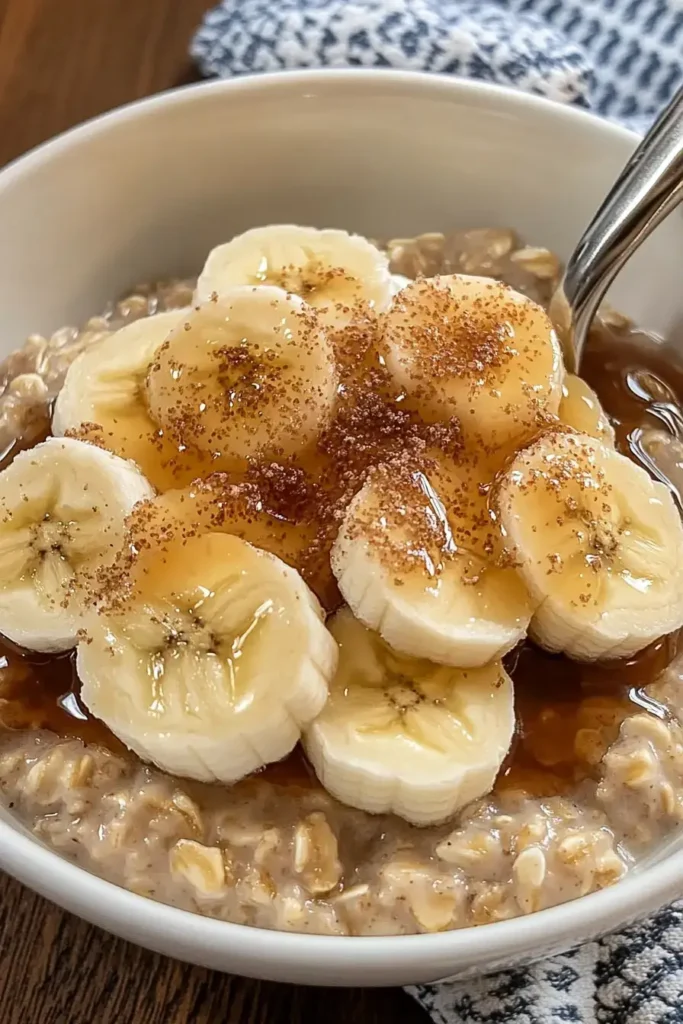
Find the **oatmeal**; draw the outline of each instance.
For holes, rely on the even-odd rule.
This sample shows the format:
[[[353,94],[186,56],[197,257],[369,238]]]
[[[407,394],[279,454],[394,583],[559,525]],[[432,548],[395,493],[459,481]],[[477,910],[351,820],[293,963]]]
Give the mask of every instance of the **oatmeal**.
[[[5,458],[31,511],[5,500],[5,527],[27,513],[29,556],[17,567],[0,523],[0,573],[11,596],[13,580],[38,582],[40,612],[24,630],[20,604],[0,601],[2,666],[0,670],[0,784],[6,802],[42,841],[90,871],[146,896],[212,917],[260,927],[343,935],[435,932],[525,915],[613,884],[683,818],[683,703],[679,673],[679,521],[669,500],[614,449],[643,462],[642,433],[681,392],[682,373],[627,321],[607,311],[591,336],[580,379],[565,376],[546,308],[561,269],[549,251],[522,245],[512,231],[485,230],[390,241],[388,268],[371,243],[340,232],[320,232],[316,259],[305,258],[308,229],[255,229],[210,254],[193,301],[193,281],[142,288],[78,330],[32,338],[3,364],[0,421]],[[56,466],[51,429],[94,456],[91,493],[45,498],[23,484],[22,449]],[[619,585],[635,592],[636,623],[597,613]],[[633,496],[640,491],[663,511],[643,518]],[[655,612],[638,603],[638,586],[658,595]],[[510,289],[445,275],[475,275],[503,280]],[[275,255],[286,240],[287,264]]]

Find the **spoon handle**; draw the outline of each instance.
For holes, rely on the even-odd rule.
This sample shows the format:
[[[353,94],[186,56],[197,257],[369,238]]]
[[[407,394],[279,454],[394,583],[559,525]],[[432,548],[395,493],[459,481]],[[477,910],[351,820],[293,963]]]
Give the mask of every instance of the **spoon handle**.
[[[552,301],[550,312],[562,341],[567,369],[577,373],[590,324],[607,289],[623,265],[660,222],[683,200],[683,86],[678,91],[650,129],[632,156],[581,238],[567,264],[563,279]]]

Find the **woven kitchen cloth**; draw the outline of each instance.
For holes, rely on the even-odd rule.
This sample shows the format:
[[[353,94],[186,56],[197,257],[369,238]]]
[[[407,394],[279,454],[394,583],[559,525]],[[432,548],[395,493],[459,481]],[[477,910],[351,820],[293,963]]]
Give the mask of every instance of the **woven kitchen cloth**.
[[[530,966],[464,982],[417,986],[408,990],[425,1008],[437,1024],[606,1024],[683,1024],[683,905],[681,901],[663,910],[644,923],[583,946],[573,952],[548,958]]]
[[[683,81],[683,0],[223,0],[204,20],[192,43],[192,55],[205,75],[227,77],[253,72],[324,66],[390,67],[446,73],[518,87],[553,99],[586,107],[642,131]],[[465,982],[408,989],[439,1024],[683,1024],[683,902],[663,910],[646,923],[528,967]]]
[[[390,67],[446,73],[518,87],[560,101],[576,103],[642,130],[683,81],[683,0],[225,0],[207,14],[192,43],[192,55],[205,75],[226,77],[253,72],[324,66]]]

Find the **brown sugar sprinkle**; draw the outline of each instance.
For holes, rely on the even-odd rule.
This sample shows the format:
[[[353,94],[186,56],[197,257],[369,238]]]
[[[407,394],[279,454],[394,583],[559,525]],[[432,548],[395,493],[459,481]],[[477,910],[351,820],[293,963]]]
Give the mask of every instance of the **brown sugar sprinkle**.
[[[255,355],[254,350],[244,343],[238,346],[220,346],[212,349],[211,371],[198,375],[193,365],[174,358],[167,359],[168,380],[157,389],[166,406],[164,417],[165,427],[178,443],[185,446],[200,443],[208,431],[207,424],[210,418],[226,427],[235,419],[246,421],[246,429],[254,434],[267,424],[268,420],[254,423],[256,413],[261,405],[280,405],[292,420],[296,399],[287,407],[291,388],[295,393],[300,386],[298,380],[282,382],[276,352],[266,352],[260,357]],[[169,352],[171,344],[168,340],[161,348],[157,360],[150,371],[159,373],[162,368],[161,358]],[[183,382],[182,388],[177,387],[179,381]],[[213,438],[208,438],[209,445],[213,443]]]
[[[434,465],[436,453],[446,460],[456,461],[462,454],[461,424],[455,418],[443,423],[425,423],[415,411],[403,407],[400,396],[393,392],[385,370],[379,364],[367,368],[362,382],[353,381],[340,386],[336,414],[332,424],[319,438],[317,454],[320,482],[316,517],[320,525],[317,542],[321,554],[328,554],[341,521],[350,502],[363,486],[370,473],[376,472],[382,486],[387,485],[385,497],[389,507],[397,502],[409,505],[417,499],[424,504],[424,494],[414,482]],[[420,514],[416,513],[415,530],[419,533],[418,521]]]
[[[377,314],[372,310],[359,306],[353,310],[351,321],[341,329],[331,329],[330,339],[333,346],[342,384],[361,379],[368,370],[376,369],[379,350],[378,345],[379,319]]]
[[[138,503],[127,519],[125,542],[114,565],[99,569],[90,583],[94,601],[105,611],[123,609],[139,579],[139,570],[148,575],[151,564],[148,555],[152,555],[155,562],[163,561],[171,548],[188,543],[195,537],[208,532],[232,533],[281,557],[299,571],[327,607],[336,606],[340,600],[331,572],[328,555],[322,556],[320,546],[316,544],[317,528],[311,521],[317,507],[316,496],[301,469],[274,463],[268,466],[253,467],[253,479],[242,478],[238,483],[230,474],[218,472],[196,481],[188,488],[175,491]],[[277,509],[288,509],[286,515]],[[300,485],[298,494],[293,488]]]
[[[381,498],[377,505],[372,500],[360,506],[349,530],[349,540],[362,539],[368,543],[382,565],[390,569],[398,579],[414,570],[417,565],[424,567],[431,576],[441,571],[445,560],[455,553],[456,547],[446,511],[424,472],[406,461],[397,461],[378,466],[372,470],[369,479],[373,489]]]
[[[284,265],[280,267],[271,266],[258,276],[259,283],[275,285],[309,300],[313,299],[316,292],[323,290],[331,284],[340,280],[353,282],[357,280],[343,268],[336,268],[314,261],[309,261],[304,267],[293,264]]]
[[[294,523],[309,521],[317,516],[323,500],[320,485],[305,469],[290,460],[278,463],[272,461],[264,462],[251,461],[245,476],[245,487],[251,486],[254,501],[276,518],[286,519]]]
[[[65,436],[77,440],[85,441],[98,447],[103,449],[107,449],[111,446],[107,433],[102,425],[90,422],[83,422],[79,427],[69,429],[65,431]]]
[[[476,377],[484,387],[494,385],[501,367],[512,360],[516,354],[511,345],[510,325],[519,325],[525,317],[525,308],[512,298],[502,306],[500,296],[512,290],[493,282],[484,289],[484,295],[463,301],[437,279],[420,281],[400,294],[389,329],[409,344],[419,366],[420,379],[427,386],[435,379]]]
[[[258,358],[245,346],[223,347],[216,350],[216,379],[225,397],[225,401],[230,413],[251,415],[262,400],[262,394],[267,388],[269,394],[275,394],[278,398],[282,389],[278,382],[278,370],[274,353],[270,352]]]
[[[519,454],[519,463],[527,469],[523,479],[518,479],[516,485],[520,491],[525,492],[541,488],[555,499],[561,511],[558,517],[558,524],[573,520],[588,526],[598,521],[595,513],[601,512],[603,517],[612,514],[611,494],[612,488],[607,482],[604,468],[594,463],[594,447],[570,429],[553,427],[539,432]],[[535,458],[534,447],[540,440],[552,447],[552,451],[543,457],[540,468]],[[568,485],[574,485],[574,492],[567,493]],[[585,494],[585,499],[575,496]]]
[[[281,438],[292,438],[310,429],[311,420],[321,415],[321,403],[329,389],[328,357],[321,343],[323,332],[318,314],[313,308],[285,306],[262,331],[256,323],[242,336],[239,310],[233,319],[232,307],[221,306],[217,299],[209,311],[199,306],[181,328],[173,332],[160,348],[147,374],[145,390],[151,411],[183,453],[197,447],[219,462],[224,456],[232,464],[250,454],[254,457],[284,458],[286,449]],[[310,374],[297,369],[297,360],[292,358],[292,342],[313,369]],[[228,450],[237,435],[241,440],[239,453]],[[279,299],[268,303],[277,312],[280,308]],[[324,374],[324,383],[315,380]]]
[[[434,425],[423,421],[407,398],[392,386],[382,360],[377,315],[360,307],[350,310],[350,324],[330,334],[340,375],[335,415],[314,447],[297,462],[274,456],[251,460],[241,473],[210,473],[212,462],[198,464],[197,475],[205,475],[188,489],[209,509],[208,528],[228,528],[237,514],[248,524],[266,521],[276,545],[289,527],[310,530],[305,546],[310,563],[329,561],[329,550],[347,506],[371,473],[386,483],[389,500],[418,494],[419,473],[427,480],[437,464],[449,493],[450,535],[438,523],[428,528],[418,518],[417,535],[444,559],[452,540],[458,548],[482,544],[483,554],[505,565],[496,528],[482,529],[486,506],[496,493],[487,475],[478,480],[476,463],[464,452],[459,422]],[[586,665],[543,652],[528,641],[507,659],[517,694],[518,740],[499,778],[498,787],[521,787],[533,792],[563,791],[587,775],[595,775],[594,752],[587,763],[579,743],[589,734],[600,752],[613,738],[622,716],[644,709],[642,689],[674,657],[665,639],[627,663]],[[637,458],[632,434],[646,418],[657,426],[655,403],[646,401],[631,379],[647,370],[660,381],[670,381],[673,395],[683,395],[683,371],[662,347],[622,324],[602,322],[591,334],[584,359],[584,373],[615,425],[620,450]],[[445,236],[435,233],[416,240],[395,240],[388,245],[393,271],[415,279],[422,274],[476,273],[502,277],[510,286],[546,306],[559,271],[545,258],[554,277],[533,273],[538,254],[522,249],[513,231],[487,229]],[[27,680],[35,680],[37,710],[60,708],[54,718],[13,719],[14,728],[35,723],[67,735],[78,735],[89,726],[82,708],[76,717],[70,709],[79,688],[68,659],[62,659],[64,680],[55,668],[59,659],[43,658],[40,665],[4,648],[9,666],[0,675],[8,678],[17,658],[21,659],[21,684],[12,695],[12,716],[26,709]],[[204,526],[197,520],[163,522],[153,501],[139,505],[129,522],[129,539],[135,542],[115,567],[102,574],[92,589],[115,603],[129,584],[135,551],[162,550],[180,535],[190,538]],[[473,317],[466,328],[470,332],[469,359],[492,374],[507,357],[504,337],[475,338]],[[439,332],[426,333],[422,340],[445,373],[454,353],[435,351]],[[104,429],[89,423],[71,435],[108,447]],[[580,519],[587,514],[579,501],[562,506],[560,515]],[[554,421],[539,407],[535,425],[543,430]],[[331,587],[324,604],[331,611],[341,600]],[[317,314],[308,312],[304,333],[318,328]],[[266,774],[290,771],[292,761],[268,769]],[[549,554],[548,571],[562,571],[553,556]],[[596,544],[609,549],[609,538],[596,537]],[[190,288],[177,304],[189,304]],[[100,741],[111,747],[115,739],[102,736]],[[193,501],[178,491],[180,502]],[[560,471],[572,474],[569,462]],[[305,567],[302,574],[315,586]],[[295,290],[302,290],[298,273]]]
[[[284,421],[296,431],[310,393],[311,381],[279,378],[281,358],[274,352],[261,353],[247,343],[212,348],[212,371],[192,381],[192,367],[168,356],[171,341],[164,343],[150,373],[158,370],[166,354],[167,371],[161,387],[169,408],[166,426],[177,441],[196,442],[207,428],[200,408],[209,407],[219,421],[238,415],[267,437],[268,459],[254,454],[239,473],[211,475],[204,483],[197,481],[192,488],[213,511],[192,528],[145,520],[145,509],[130,521],[129,553],[189,538],[196,529],[228,529],[240,518],[268,519],[274,549],[290,527],[306,529],[305,555],[297,553],[296,566],[331,611],[340,601],[336,587],[318,586],[321,566],[326,564],[347,507],[371,474],[383,493],[383,504],[409,544],[397,542],[377,518],[361,516],[355,527],[371,539],[379,557],[399,576],[419,562],[438,574],[448,558],[463,550],[477,558],[463,569],[465,582],[478,583],[481,571],[478,561],[507,566],[511,562],[489,513],[485,496],[491,482],[464,451],[460,421],[427,422],[392,381],[382,357],[380,317],[360,302],[352,310],[349,324],[330,333],[339,373],[335,414],[312,448],[296,458],[284,458],[276,442]],[[515,356],[509,343],[509,324],[520,323],[526,308],[512,298],[501,324],[500,284],[491,284],[491,303],[485,296],[466,304],[432,282],[417,281],[409,301],[395,300],[394,309],[402,312],[429,374],[487,376]],[[106,572],[98,587],[110,607],[113,593],[124,594],[135,560],[128,555]],[[298,343],[305,348],[318,345],[322,325],[316,312],[309,309],[297,315]],[[184,376],[193,382],[180,398],[172,383]],[[442,483],[448,491],[448,518],[438,496]],[[433,322],[423,323],[426,297]],[[436,491],[429,479],[433,469],[440,480]],[[253,417],[263,404],[263,417]]]
[[[401,490],[404,499],[419,497],[424,507],[424,490],[415,491],[414,481],[422,478],[436,460],[456,463],[462,456],[461,430],[457,418],[443,423],[424,422],[415,410],[404,407],[404,396],[394,388],[377,349],[377,316],[359,304],[353,311],[350,326],[334,332],[332,338],[340,369],[335,416],[311,449],[297,459],[251,457],[241,473],[213,473],[204,480],[196,480],[191,489],[212,513],[202,521],[201,529],[221,529],[250,514],[256,519],[270,518],[274,548],[278,548],[278,526],[306,528],[306,552],[296,566],[331,610],[341,601],[335,586],[329,586],[331,573],[323,574],[322,594],[317,584],[348,504],[363,485],[369,473],[390,465],[391,502]],[[93,584],[106,608],[129,591],[131,574],[141,551],[151,548],[158,551],[173,540],[187,540],[200,526],[174,525],[171,521],[161,522],[145,504],[130,517],[128,549],[113,569],[106,569]],[[295,423],[297,402],[304,401],[307,382],[294,380],[286,399],[265,388],[278,415],[273,418],[273,437],[277,436],[283,416]],[[216,373],[262,373],[249,349],[227,347]],[[202,428],[183,407],[167,425],[177,437],[200,432]],[[321,325],[316,314],[305,313],[300,320],[302,344],[316,344]],[[184,373],[184,367],[176,366],[175,375]],[[163,387],[172,387],[171,375]],[[253,409],[243,409],[247,416],[253,415]],[[413,525],[418,529],[419,512]]]
[[[400,458],[418,458],[431,448],[438,449],[451,458],[456,459],[463,450],[460,423],[455,417],[443,423],[427,423],[391,395],[383,370],[372,369],[367,372],[363,384],[348,384],[339,395],[336,417],[330,427],[322,436],[319,443],[319,451],[342,463],[340,471],[348,486],[358,490],[368,470],[375,465]]]

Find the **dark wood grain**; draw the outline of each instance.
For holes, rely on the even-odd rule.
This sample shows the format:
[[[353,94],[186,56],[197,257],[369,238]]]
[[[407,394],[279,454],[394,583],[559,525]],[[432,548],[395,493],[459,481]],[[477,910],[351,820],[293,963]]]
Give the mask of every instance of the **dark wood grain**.
[[[7,877],[0,875],[0,1021],[4,1024],[310,1024],[319,1024],[424,1024],[427,1016],[400,990],[320,990],[254,982],[180,964],[118,940],[60,910]],[[190,81],[195,76],[186,56],[189,36],[212,0],[0,0],[0,165],[71,125],[128,101]]]
[[[203,12],[211,5],[211,0],[0,0],[0,163],[4,163],[42,141],[90,117],[137,98],[184,83],[193,75],[187,55],[187,43]]]
[[[0,925],[0,1018],[3,1024],[320,1024],[424,1024],[425,1015],[401,990],[327,990],[261,983],[188,966],[141,949],[114,938],[61,911],[6,877],[1,884]]]

